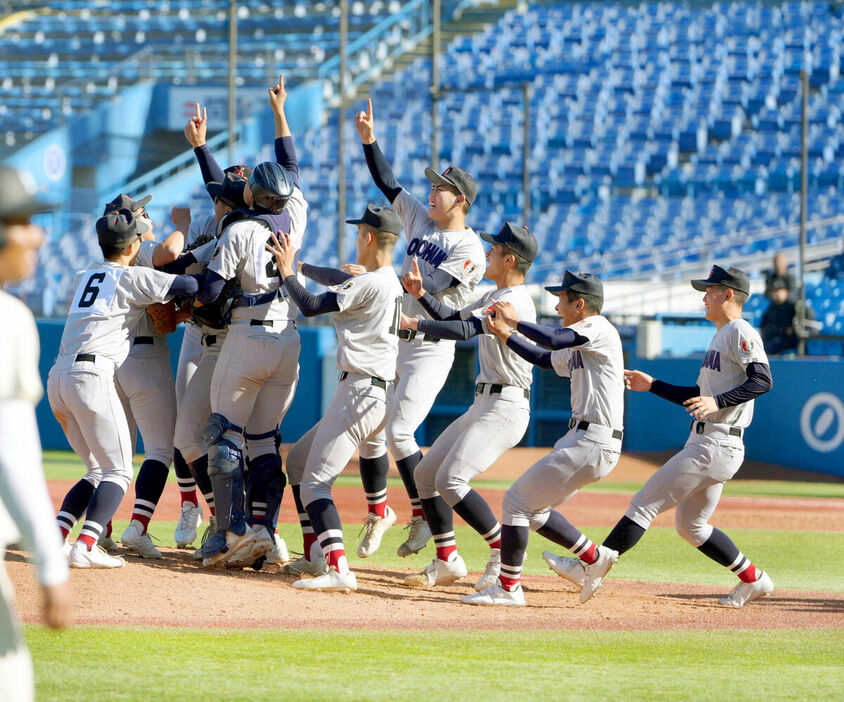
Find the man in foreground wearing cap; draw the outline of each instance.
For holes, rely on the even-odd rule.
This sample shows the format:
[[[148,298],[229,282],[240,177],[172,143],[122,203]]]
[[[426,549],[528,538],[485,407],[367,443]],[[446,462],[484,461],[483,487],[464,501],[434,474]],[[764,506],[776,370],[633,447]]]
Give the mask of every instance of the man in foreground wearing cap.
[[[192,276],[175,276],[134,264],[138,256],[143,230],[131,210],[120,209],[106,214],[96,224],[98,239],[105,261],[101,266],[78,272],[57,359],[49,373],[47,390],[50,405],[70,444],[86,465],[88,482],[97,486],[87,505],[87,516],[79,537],[70,552],[70,566],[83,568],[123,566],[123,559],[109,556],[96,542],[116,510],[132,478],[132,442],[128,422],[114,381],[115,371],[129,353],[130,337],[148,305],[168,300],[171,295],[193,295],[199,286]]]
[[[725,484],[742,465],[744,454],[743,435],[753,416],[753,400],[772,388],[771,373],[759,334],[740,314],[749,294],[749,280],[744,272],[732,266],[726,269],[715,265],[707,279],[691,281],[692,288],[706,293],[703,298],[707,319],[716,325],[717,330],[704,357],[696,386],[675,386],[636,370],[624,371],[627,388],[634,391],[649,391],[672,402],[685,406],[692,417],[690,435],[683,449],[659,469],[633,498],[627,511],[600,546],[597,562],[577,570],[578,563],[568,563],[557,573],[582,586],[580,601],[586,602],[600,586],[602,579],[620,556],[636,544],[658,514],[674,507],[676,528],[680,535],[704,554],[737,575],[740,582],[718,603],[737,608],[771,593],[774,588],[771,578],[742,554],[725,533],[709,524]]]
[[[431,529],[436,548],[435,558],[422,572],[408,576],[404,582],[411,587],[435,586],[448,583],[467,575],[467,567],[457,551],[453,523],[453,512],[457,512],[490,546],[490,556],[484,573],[475,585],[475,590],[484,590],[495,583],[500,567],[501,528],[489,505],[469,484],[507,450],[520,442],[529,423],[532,367],[491,333],[486,316],[495,303],[509,303],[519,317],[532,322],[536,319],[535,307],[524,283],[526,274],[537,254],[537,241],[527,228],[506,223],[496,235],[480,235],[492,245],[486,255],[487,264],[484,277],[495,282],[497,288],[483,295],[478,301],[459,310],[452,309],[425,291],[417,264],[401,281],[406,289],[435,321],[402,315],[402,328],[421,331],[428,335],[451,339],[466,339],[479,335],[479,373],[476,383],[475,399],[468,411],[451,423],[440,435],[416,467],[414,474],[426,520]]]
[[[14,615],[11,587],[2,564],[8,543],[20,541],[32,555],[43,594],[43,623],[52,628],[64,628],[72,623],[72,598],[69,587],[67,562],[61,551],[61,540],[52,520],[52,510],[42,470],[41,449],[34,407],[43,394],[38,368],[39,349],[37,329],[31,312],[23,303],[0,289],[0,316],[3,320],[4,333],[0,338],[0,699],[25,701],[35,698],[31,660]],[[33,272],[44,234],[42,229],[30,221],[32,215],[49,208],[36,200],[16,171],[0,165],[0,286],[26,278]]]
[[[303,273],[323,281],[332,278],[333,285],[323,295],[313,296],[299,283],[295,274],[295,250],[289,237],[281,233],[268,248],[273,251],[281,278],[291,298],[306,317],[333,312],[338,343],[337,368],[341,371],[334,399],[322,419],[297,442],[288,455],[288,474],[296,495],[303,529],[310,527],[323,553],[325,573],[313,578],[296,581],[293,586],[300,589],[350,592],[357,587],[355,574],[350,571],[345,553],[340,519],[330,490],[356,450],[367,460],[386,455],[384,432],[386,417],[387,387],[395,378],[402,291],[392,266],[392,252],[401,228],[399,217],[388,208],[369,206],[361,219],[348,221],[357,225],[357,263],[365,268],[365,273],[354,277],[341,271],[302,265]],[[308,525],[302,520],[301,511],[306,512]],[[312,555],[306,541],[306,556]]]
[[[595,563],[597,547],[560,513],[552,508],[566,501],[582,487],[606,476],[618,462],[621,448],[623,413],[623,361],[621,341],[618,332],[608,320],[600,314],[603,304],[603,285],[594,275],[566,270],[561,285],[545,288],[560,298],[555,308],[563,321],[563,328],[538,325],[525,320],[507,303],[497,303],[488,316],[489,329],[508,347],[533,364],[571,379],[572,418],[567,433],[556,442],[553,451],[529,468],[508,490],[504,497],[501,533],[501,566],[499,578],[482,592],[462,598],[463,603],[477,605],[524,606],[525,600],[520,581],[530,529],[577,554],[576,562]],[[542,555],[553,569],[558,558],[547,551]],[[513,330],[538,344],[532,344],[515,334]]]
[[[441,175],[428,168],[424,171],[431,184],[427,205],[415,199],[396,180],[375,138],[372,102],[367,100],[367,112],[360,111],[355,118],[355,126],[361,139],[367,164],[374,181],[402,220],[408,244],[401,271],[402,275],[411,271],[415,260],[422,277],[424,287],[435,299],[458,311],[466,306],[483,274],[484,249],[475,232],[466,225],[466,217],[477,193],[477,184],[469,173],[455,167],[448,167]],[[413,435],[429,412],[437,395],[445,383],[454,359],[455,345],[453,341],[430,337],[413,330],[403,330],[400,335],[397,380],[388,408],[387,442],[410,499],[412,514],[407,540],[398,547],[397,555],[404,557],[419,552],[430,538],[431,533],[425,521],[413,475],[422,455]],[[406,294],[403,302],[406,315],[429,320],[429,316],[412,295]]]

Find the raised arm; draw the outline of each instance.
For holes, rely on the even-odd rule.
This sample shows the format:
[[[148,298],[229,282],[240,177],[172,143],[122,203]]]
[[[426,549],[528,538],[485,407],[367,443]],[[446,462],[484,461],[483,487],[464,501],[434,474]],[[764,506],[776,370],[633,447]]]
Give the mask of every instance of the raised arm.
[[[195,116],[189,120],[184,129],[186,139],[194,148],[194,154],[199,165],[204,183],[215,182],[222,182],[224,178],[224,173],[212,154],[206,143],[207,129],[207,110],[203,107],[200,111],[200,104],[195,102]]]
[[[299,166],[292,135],[285,113],[286,92],[283,75],[280,75],[278,83],[269,89],[269,102],[274,116],[275,130],[275,141],[274,145],[276,161],[286,169],[290,174],[294,184],[299,188]]]
[[[355,115],[355,127],[361,139],[367,165],[374,182],[388,200],[392,204],[402,190],[374,137],[374,120],[371,99],[367,99],[367,112],[361,111]]]
[[[191,218],[190,209],[185,207],[174,207],[171,211],[171,217],[175,230],[153,250],[153,265],[157,268],[172,263],[178,259],[184,249],[186,238],[190,228]]]

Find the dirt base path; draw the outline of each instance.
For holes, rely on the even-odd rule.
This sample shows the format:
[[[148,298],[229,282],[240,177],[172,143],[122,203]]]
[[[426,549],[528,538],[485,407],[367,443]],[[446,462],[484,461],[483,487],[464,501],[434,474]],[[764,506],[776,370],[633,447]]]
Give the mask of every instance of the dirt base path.
[[[355,567],[359,590],[352,594],[305,592],[291,588],[294,578],[282,573],[278,566],[268,566],[262,571],[224,572],[197,568],[187,551],[164,549],[165,559],[156,563],[128,556],[126,566],[116,570],[72,571],[72,584],[76,598],[77,623],[91,625],[283,628],[373,629],[630,630],[788,628],[841,626],[844,609],[844,595],[777,590],[774,595],[737,610],[717,605],[717,598],[724,595],[727,588],[667,583],[646,583],[609,579],[591,602],[580,606],[575,588],[558,577],[528,576],[523,580],[528,606],[524,608],[471,607],[460,604],[461,596],[472,593],[477,574],[470,574],[464,581],[436,589],[409,589],[401,583],[405,571]],[[11,551],[6,564],[15,588],[19,614],[24,621],[37,622],[40,594],[22,554]]]

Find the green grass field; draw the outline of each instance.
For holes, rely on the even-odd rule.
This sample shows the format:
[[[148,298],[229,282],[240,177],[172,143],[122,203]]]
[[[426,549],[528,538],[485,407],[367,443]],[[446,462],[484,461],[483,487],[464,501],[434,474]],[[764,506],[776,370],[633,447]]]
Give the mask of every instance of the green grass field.
[[[38,626],[28,626],[27,636],[35,663],[38,699],[85,700],[208,699],[401,700],[424,699],[613,699],[636,700],[684,699],[733,700],[740,696],[766,700],[844,699],[844,628],[730,631],[609,632],[605,631],[505,632],[238,630],[80,627],[57,635]],[[743,551],[772,574],[776,587],[844,594],[844,533],[732,529],[729,533]],[[671,528],[652,528],[638,546],[625,556],[609,577],[645,581],[670,581],[731,587],[735,578],[690,547]],[[844,497],[844,484],[738,481],[729,484],[724,494],[747,497]],[[363,562],[352,553],[360,525],[346,524],[344,530],[352,567],[422,568],[432,556],[428,550],[410,559],[398,559],[394,551],[405,535],[398,526],[389,531],[378,554]],[[470,570],[482,571],[487,555],[486,545],[466,526],[457,526],[457,540]],[[82,476],[79,460],[65,453],[51,452],[44,457],[48,478],[74,480]],[[547,543],[533,536],[524,570],[525,574],[550,574],[540,555]],[[152,522],[151,532],[165,546],[172,546],[173,522]],[[292,551],[302,546],[297,524],[281,524],[279,529]],[[634,492],[639,484],[599,483],[591,491]],[[587,535],[600,540],[609,529],[583,524]],[[480,487],[506,488],[508,484],[486,480]],[[342,484],[359,485],[354,476],[340,478]],[[126,523],[114,524],[118,537]]]

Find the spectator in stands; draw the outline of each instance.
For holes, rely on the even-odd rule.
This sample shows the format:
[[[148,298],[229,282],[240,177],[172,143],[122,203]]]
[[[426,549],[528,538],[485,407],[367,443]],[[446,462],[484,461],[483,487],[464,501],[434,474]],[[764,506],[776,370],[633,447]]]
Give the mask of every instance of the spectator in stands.
[[[760,323],[760,332],[764,343],[765,351],[769,354],[775,354],[796,353],[799,338],[806,335],[801,332],[805,325],[801,324],[801,320],[795,319],[800,305],[789,299],[789,291],[784,280],[776,279],[772,283],[772,288],[769,295],[771,302],[764,314]],[[808,321],[814,318],[811,309],[807,306],[805,316]]]
[[[778,252],[774,255],[773,262],[773,269],[766,273],[765,296],[773,301],[773,290],[784,287],[787,292],[787,298],[793,302],[797,294],[797,282],[793,273],[788,271],[789,264],[786,256],[783,252]]]

